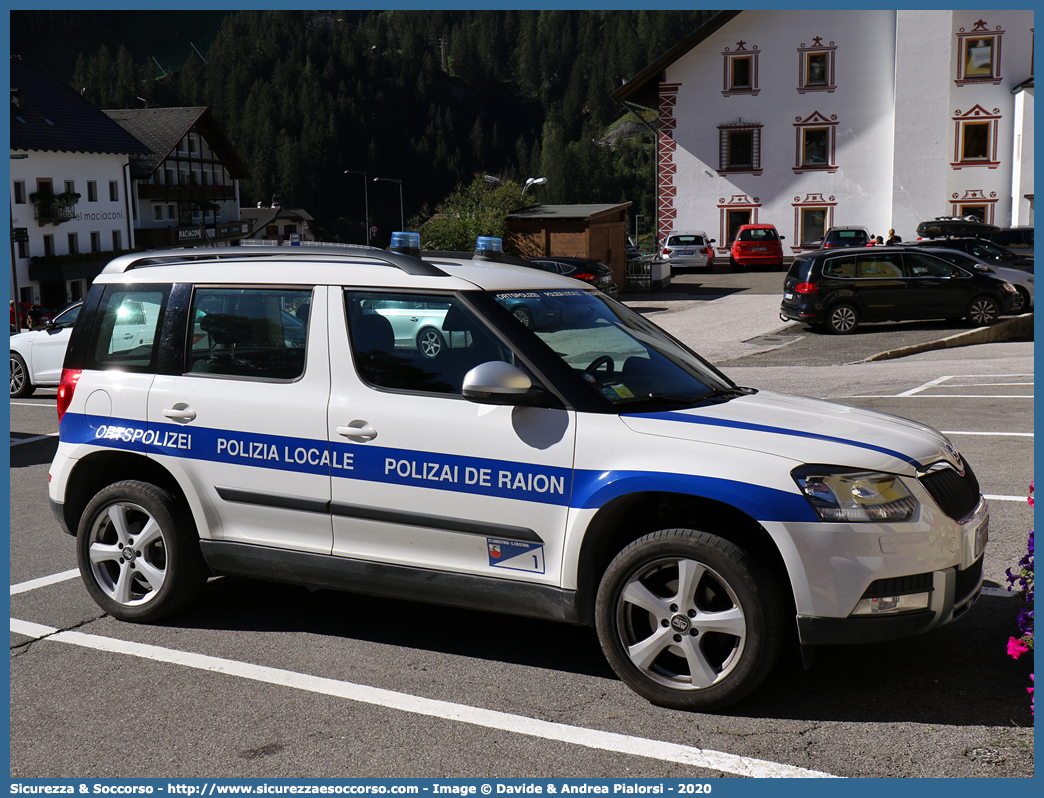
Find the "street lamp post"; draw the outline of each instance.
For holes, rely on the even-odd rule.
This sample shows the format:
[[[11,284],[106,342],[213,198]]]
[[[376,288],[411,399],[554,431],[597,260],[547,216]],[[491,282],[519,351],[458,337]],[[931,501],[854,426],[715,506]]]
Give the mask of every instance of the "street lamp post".
[[[536,185],[544,185],[547,181],[547,177],[540,177],[538,178],[527,178],[524,185],[522,192],[523,196],[526,191],[529,187]]]
[[[398,183],[400,196],[400,230],[405,230],[403,207],[403,200],[402,181],[398,179],[384,178],[376,177],[372,181],[376,182],[380,181]]]
[[[362,175],[364,179],[364,224],[366,239],[366,245],[370,246],[370,226],[368,212],[368,189],[367,176],[365,172],[349,170],[345,170],[344,174],[351,174]]]

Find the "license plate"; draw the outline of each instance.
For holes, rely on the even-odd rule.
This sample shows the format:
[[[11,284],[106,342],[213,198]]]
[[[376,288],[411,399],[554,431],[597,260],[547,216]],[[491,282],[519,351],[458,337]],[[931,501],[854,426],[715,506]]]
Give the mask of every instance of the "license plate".
[[[685,255],[690,256],[695,254],[693,250],[684,250],[679,253],[681,255]]]
[[[767,251],[767,247],[752,247],[750,251],[755,252],[762,252]]]
[[[784,299],[789,301],[793,299],[794,298],[794,294],[790,293],[785,293],[784,295]]]

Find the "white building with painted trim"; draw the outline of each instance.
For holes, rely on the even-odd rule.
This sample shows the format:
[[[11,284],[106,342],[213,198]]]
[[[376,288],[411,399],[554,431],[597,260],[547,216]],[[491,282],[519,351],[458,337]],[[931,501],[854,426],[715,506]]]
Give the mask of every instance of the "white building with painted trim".
[[[673,229],[707,229],[723,254],[740,223],[772,223],[779,229],[791,254],[811,246],[830,225],[862,225],[878,236],[893,228],[906,240],[914,238],[918,222],[944,215],[975,215],[1000,226],[1032,223],[1033,128],[1032,99],[1034,27],[1032,10],[794,11],[723,11],[613,93],[613,98],[648,119],[653,114],[657,135],[657,229],[660,241]]]

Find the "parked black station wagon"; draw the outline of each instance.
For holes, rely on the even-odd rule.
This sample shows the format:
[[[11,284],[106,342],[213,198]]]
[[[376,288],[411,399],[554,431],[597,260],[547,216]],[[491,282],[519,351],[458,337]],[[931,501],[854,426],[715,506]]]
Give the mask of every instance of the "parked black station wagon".
[[[1008,309],[1017,295],[1013,287],[997,277],[968,270],[926,252],[907,247],[873,247],[838,250],[819,250],[798,256],[793,262],[785,280],[780,318],[802,322],[813,327],[822,325],[830,332],[838,334],[852,333],[862,322],[964,318],[976,326],[991,324]]]

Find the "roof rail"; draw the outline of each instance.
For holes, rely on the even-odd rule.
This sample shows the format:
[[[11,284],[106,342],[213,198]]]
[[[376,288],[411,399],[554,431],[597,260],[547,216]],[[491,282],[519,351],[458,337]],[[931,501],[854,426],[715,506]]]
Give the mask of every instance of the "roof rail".
[[[421,257],[432,258],[444,257],[449,258],[473,259],[480,261],[488,261],[500,263],[533,267],[533,263],[528,260],[493,250],[481,250],[470,252],[446,251],[437,251],[425,250],[420,253]]]
[[[220,247],[194,247],[175,250],[157,250],[127,254],[115,258],[106,265],[102,273],[123,273],[134,269],[152,266],[184,264],[205,260],[238,260],[277,257],[287,260],[316,262],[314,261],[367,258],[401,270],[408,274],[416,276],[448,276],[443,270],[432,264],[407,254],[358,245],[341,245],[324,243],[320,246],[309,245],[276,247],[255,245]],[[474,255],[468,254],[469,259]]]

